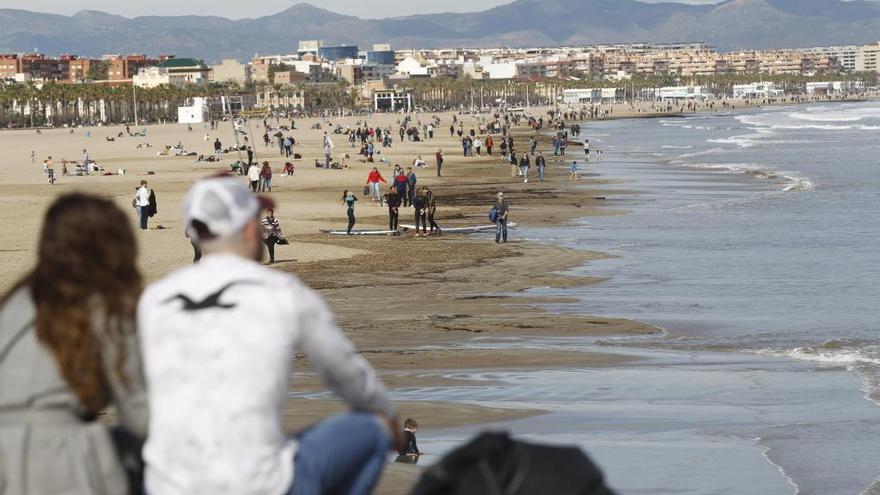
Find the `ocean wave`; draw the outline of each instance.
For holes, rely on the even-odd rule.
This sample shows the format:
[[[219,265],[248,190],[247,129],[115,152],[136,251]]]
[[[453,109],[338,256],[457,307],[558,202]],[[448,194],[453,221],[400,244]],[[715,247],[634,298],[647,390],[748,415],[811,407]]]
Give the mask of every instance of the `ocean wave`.
[[[671,164],[687,168],[693,168],[718,171],[724,173],[739,173],[748,175],[759,179],[770,180],[781,180],[783,184],[782,192],[807,192],[815,190],[816,186],[812,179],[798,172],[790,171],[779,171],[762,164],[752,163],[700,163],[670,162]]]
[[[841,113],[827,114],[821,114],[805,112],[794,112],[789,115],[791,118],[813,122],[855,122],[869,117],[862,115],[853,115]]]
[[[679,158],[682,159],[686,159],[691,158],[708,155],[728,153],[730,151],[724,148],[720,148],[716,147],[694,152],[682,154]]]
[[[858,341],[831,340],[820,345],[808,347],[801,347],[786,351],[768,349],[757,351],[760,354],[778,357],[784,357],[824,364],[843,366],[848,370],[861,378],[866,399],[880,406],[880,345]]]
[[[667,145],[663,145],[662,148],[667,149],[691,149],[694,147],[692,146],[683,146]]]
[[[755,132],[751,134],[738,135],[727,138],[722,138],[708,139],[707,142],[717,144],[733,144],[743,148],[754,147],[762,143],[762,140],[777,134],[772,129],[760,128],[752,128]]]
[[[856,108],[842,112],[838,110],[822,109],[808,109],[804,111],[781,112],[774,111],[748,115],[737,116],[736,120],[742,124],[760,129],[781,130],[827,130],[831,131],[844,130],[877,130],[878,126],[876,121],[880,119],[880,108]]]
[[[801,347],[776,355],[782,355],[801,360],[824,363],[845,365],[860,364],[871,364],[880,366],[880,345],[863,344],[838,340],[831,340],[821,345],[808,347]]]

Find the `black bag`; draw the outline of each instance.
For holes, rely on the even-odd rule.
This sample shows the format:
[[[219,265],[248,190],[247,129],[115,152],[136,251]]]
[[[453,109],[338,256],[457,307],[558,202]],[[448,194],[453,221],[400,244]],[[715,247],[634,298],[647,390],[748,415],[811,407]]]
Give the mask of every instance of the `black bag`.
[[[112,440],[116,450],[117,455],[125,471],[127,477],[129,488],[129,493],[134,494],[144,493],[144,462],[142,456],[142,451],[145,441],[129,433],[124,427],[118,426],[110,429]]]
[[[363,190],[363,194],[364,196],[368,196],[371,194],[370,187],[369,185],[365,185]]]
[[[483,433],[469,443],[448,454],[437,464],[426,470],[409,495],[479,495],[490,494],[523,495],[613,495],[612,491],[605,485],[602,473],[579,448],[534,445],[513,440],[505,433]]]

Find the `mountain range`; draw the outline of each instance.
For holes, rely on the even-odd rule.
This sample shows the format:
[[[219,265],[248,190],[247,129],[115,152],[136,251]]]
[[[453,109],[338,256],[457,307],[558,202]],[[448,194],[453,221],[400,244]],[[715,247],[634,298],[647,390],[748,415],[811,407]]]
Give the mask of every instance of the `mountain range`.
[[[172,54],[202,58],[211,63],[227,57],[248,60],[256,54],[294,53],[300,40],[319,39],[328,44],[346,44],[367,47],[374,43],[390,43],[396,48],[475,47],[526,47],[614,43],[704,41],[722,50],[799,47],[839,44],[862,44],[880,40],[880,2],[869,0],[727,0],[714,5],[691,5],[679,3],[646,3],[634,0],[520,0],[476,13],[428,14],[372,20],[337,14],[302,2],[274,15],[251,19],[234,20],[213,16],[145,16],[130,18],[89,10],[68,16],[0,8],[0,52],[29,52],[35,49],[48,54],[72,53],[84,56],[98,56],[109,53]]]

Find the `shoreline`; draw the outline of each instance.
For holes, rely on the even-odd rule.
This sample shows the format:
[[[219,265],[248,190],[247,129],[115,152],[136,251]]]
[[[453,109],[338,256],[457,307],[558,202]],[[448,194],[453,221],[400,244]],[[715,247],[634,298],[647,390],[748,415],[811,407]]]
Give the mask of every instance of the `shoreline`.
[[[591,368],[612,363],[589,353],[549,351],[475,351],[456,348],[456,344],[477,336],[508,337],[647,335],[661,330],[635,321],[580,315],[554,315],[538,306],[564,300],[523,294],[532,287],[564,288],[597,283],[602,279],[559,274],[608,255],[517,240],[517,230],[511,231],[512,243],[498,247],[483,235],[416,238],[410,236],[371,238],[335,238],[314,233],[329,222],[343,223],[343,212],[336,200],[341,189],[358,185],[368,169],[352,159],[352,170],[338,172],[309,169],[311,157],[318,156],[321,130],[308,130],[308,125],[324,119],[301,119],[296,133],[304,159],[298,162],[295,178],[276,178],[282,224],[295,247],[280,251],[278,269],[294,273],[320,292],[337,315],[340,325],[383,376],[393,377],[391,388],[437,385],[418,376],[429,370]],[[442,130],[452,117],[446,112],[436,140],[422,143],[398,143],[386,154],[405,167],[408,160],[420,153],[431,164],[434,149],[448,146],[444,180],[435,179],[433,166],[417,173],[439,195],[438,223],[484,224],[495,191],[503,187],[512,207],[510,219],[524,226],[564,225],[574,219],[625,213],[614,208],[613,196],[625,191],[625,184],[612,183],[588,169],[584,181],[567,181],[567,166],[548,157],[547,182],[524,184],[509,177],[510,167],[497,158],[460,158],[460,148]],[[128,184],[152,169],[158,173],[148,179],[159,188],[161,228],[138,233],[142,243],[142,269],[150,281],[189,261],[190,252],[176,216],[180,197],[193,179],[228,167],[193,165],[189,159],[156,159],[159,142],[145,155],[120,158],[113,143],[89,143],[90,150],[100,144],[106,169],[125,166],[134,173],[120,177],[71,178],[48,190],[35,168],[19,175],[0,171],[0,203],[6,207],[40,208],[54,195],[73,188],[111,196],[124,208],[129,201]],[[541,414],[532,410],[500,411],[436,402],[411,411],[428,432],[438,424],[446,427]],[[0,231],[11,232],[5,273],[20,273],[38,226],[28,222],[22,229],[14,219],[0,220]],[[306,418],[333,411],[331,402],[288,401],[287,415]],[[385,225],[387,209],[365,206],[365,197],[358,208],[359,225]],[[180,126],[151,126],[150,134],[167,131],[170,143],[182,134],[192,148],[199,146],[200,136],[188,136]],[[678,112],[651,115],[617,112],[608,119],[688,117]],[[39,138],[71,139],[69,157],[82,145],[82,135],[67,138],[55,129]],[[332,120],[349,123],[362,118],[393,127],[394,114],[371,117],[358,116]],[[518,128],[513,131],[517,147],[522,149],[534,131]],[[260,161],[274,151],[254,142]],[[96,141],[102,141],[98,131],[115,132],[116,126],[91,129]],[[401,490],[412,475],[391,476]],[[401,223],[408,223],[409,209],[401,209]],[[587,138],[592,120],[581,123]],[[337,149],[349,151],[339,135]],[[301,376],[294,377],[294,390],[299,391]],[[375,164],[387,175],[391,165]],[[20,136],[10,131],[2,138],[13,139]],[[408,414],[410,404],[401,404],[402,413]],[[542,148],[546,149],[546,136],[540,133]],[[570,156],[583,157],[575,146]],[[738,108],[732,112],[752,110],[755,106]],[[319,388],[305,384],[308,391],[319,392]],[[612,362],[627,363],[625,355]],[[28,152],[19,144],[21,158]],[[335,205],[339,215],[329,216]]]

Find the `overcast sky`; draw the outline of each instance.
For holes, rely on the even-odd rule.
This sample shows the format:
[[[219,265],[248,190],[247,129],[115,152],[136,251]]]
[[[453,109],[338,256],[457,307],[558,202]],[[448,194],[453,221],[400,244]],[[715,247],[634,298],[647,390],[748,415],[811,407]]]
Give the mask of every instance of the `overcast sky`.
[[[130,1],[126,0],[0,0],[0,8],[13,8],[69,15],[85,9],[102,11],[129,17],[144,15],[180,15],[184,14],[215,15],[231,18],[259,17],[279,12],[299,2],[299,0],[152,0]],[[393,16],[442,12],[466,12],[487,9],[494,6],[512,2],[514,0],[483,0],[478,2],[468,0],[312,0],[312,4],[335,12],[357,16],[363,18],[381,18]],[[683,3],[716,3],[720,0],[679,0]],[[644,0],[655,3],[661,0]]]

